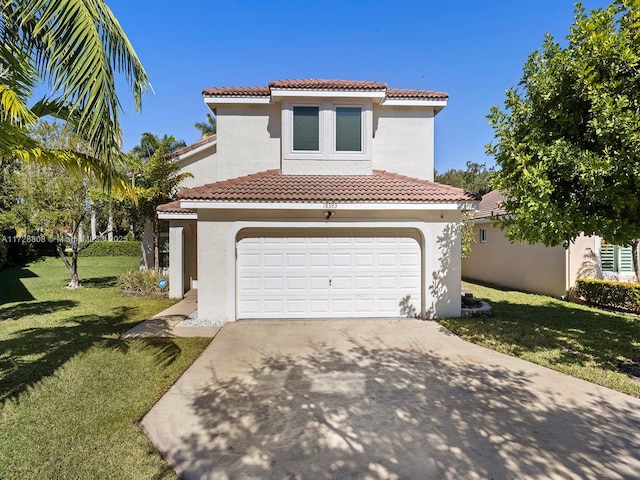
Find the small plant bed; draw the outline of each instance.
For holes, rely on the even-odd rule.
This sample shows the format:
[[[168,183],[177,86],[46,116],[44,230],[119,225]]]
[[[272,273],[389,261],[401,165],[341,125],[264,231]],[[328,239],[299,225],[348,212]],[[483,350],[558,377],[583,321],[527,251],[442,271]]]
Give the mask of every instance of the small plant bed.
[[[22,267],[7,268],[0,271],[0,281],[3,286],[0,299],[0,477],[7,479],[45,479],[136,478],[177,479],[174,470],[166,464],[137,424],[142,417],[197,357],[211,340],[199,338],[159,338],[122,340],[118,335],[173,304],[169,299],[142,299],[121,295],[116,284],[118,275],[137,265],[138,257],[93,257],[80,259],[80,273],[84,289],[66,290],[61,288],[68,280],[68,272],[58,258],[51,258]]]
[[[168,278],[151,270],[138,270],[132,269],[122,274],[118,277],[117,284],[123,294],[133,296],[151,298],[160,298],[168,296]]]
[[[510,355],[640,398],[640,383],[638,379],[640,352],[640,318],[627,314],[605,311],[540,295],[536,295],[466,283],[465,287],[472,291],[475,298],[489,302],[493,310],[494,318],[473,318],[439,319],[440,323],[463,339],[486,347]]]

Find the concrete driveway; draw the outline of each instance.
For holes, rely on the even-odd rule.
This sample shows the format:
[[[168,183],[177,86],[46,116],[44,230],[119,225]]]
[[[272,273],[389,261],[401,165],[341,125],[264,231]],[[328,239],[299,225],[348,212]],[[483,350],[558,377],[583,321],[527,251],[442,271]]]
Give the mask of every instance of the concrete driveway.
[[[640,479],[640,400],[553,371],[464,342],[435,322],[411,320],[348,320],[342,321],[240,322],[225,325],[204,353],[143,419],[143,429],[184,479],[547,479]]]

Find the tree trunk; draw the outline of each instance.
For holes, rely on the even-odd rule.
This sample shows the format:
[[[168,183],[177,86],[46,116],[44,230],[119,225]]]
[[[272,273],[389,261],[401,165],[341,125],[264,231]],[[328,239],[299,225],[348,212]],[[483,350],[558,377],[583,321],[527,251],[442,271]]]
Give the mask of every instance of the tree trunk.
[[[144,243],[145,242],[141,240],[140,242],[141,254],[144,267],[145,270],[148,270],[148,263],[147,252]]]
[[[633,264],[636,282],[640,282],[640,275],[639,271],[640,271],[638,256],[638,246],[640,242],[640,239],[633,239],[631,243],[632,250]]]
[[[112,211],[110,208],[108,214],[108,218],[107,237],[108,241],[113,241],[113,220]]]
[[[66,288],[71,289],[83,288],[79,281],[78,268],[79,243],[79,232],[83,218],[80,218],[77,223],[74,224],[70,235],[72,254],[71,263],[66,257],[63,245],[58,245],[58,253],[69,272],[70,276],[70,281]]]
[[[71,289],[81,288],[82,286],[79,280],[77,265],[78,251],[77,241],[76,243],[75,249],[72,244],[72,257],[71,262],[67,259],[63,245],[58,245],[57,249],[60,257],[67,268],[69,272],[70,276],[70,281],[66,288]]]

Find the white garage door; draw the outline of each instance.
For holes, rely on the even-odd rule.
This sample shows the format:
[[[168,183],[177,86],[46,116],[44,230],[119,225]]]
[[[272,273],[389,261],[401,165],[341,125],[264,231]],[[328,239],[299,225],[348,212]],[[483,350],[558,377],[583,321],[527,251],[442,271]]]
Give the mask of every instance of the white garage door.
[[[397,317],[420,312],[421,256],[418,242],[410,238],[248,238],[240,240],[237,247],[237,300],[238,318],[324,318],[347,317]]]

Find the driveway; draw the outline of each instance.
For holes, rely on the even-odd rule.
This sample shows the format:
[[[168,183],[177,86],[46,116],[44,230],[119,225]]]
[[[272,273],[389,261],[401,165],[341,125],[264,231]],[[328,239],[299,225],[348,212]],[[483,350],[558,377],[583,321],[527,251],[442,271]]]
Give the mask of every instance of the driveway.
[[[143,419],[143,429],[184,479],[523,479],[527,478],[640,479],[640,400],[462,341],[435,322],[412,320],[346,320],[338,321],[244,322],[226,324],[200,357]]]

